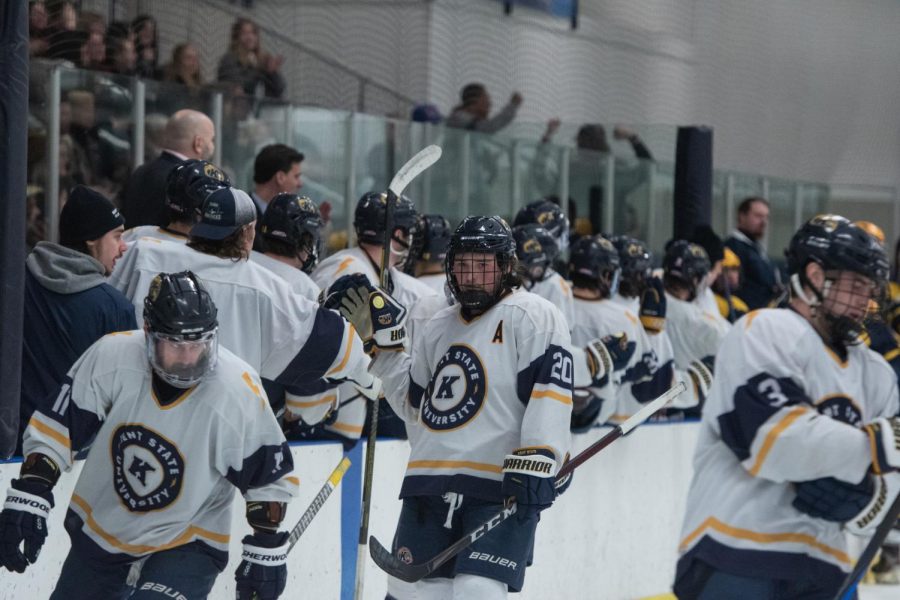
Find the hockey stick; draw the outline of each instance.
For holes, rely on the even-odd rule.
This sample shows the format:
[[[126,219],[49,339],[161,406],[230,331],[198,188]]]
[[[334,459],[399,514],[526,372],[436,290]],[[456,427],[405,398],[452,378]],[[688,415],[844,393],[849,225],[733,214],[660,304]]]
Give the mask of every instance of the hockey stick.
[[[403,562],[389,551],[372,536],[369,540],[371,554],[375,563],[388,574],[404,581],[412,583],[422,579],[516,513],[517,507],[513,499],[509,497],[501,511],[454,543],[429,561],[419,564],[408,564]],[[562,467],[556,477],[557,483],[579,466],[618,439],[624,436],[670,402],[687,388],[682,381],[662,395],[644,406],[635,414],[577,455]]]
[[[884,543],[891,530],[900,516],[900,495],[898,495],[889,509],[885,518],[878,526],[873,536],[856,563],[853,570],[845,579],[840,589],[834,597],[834,600],[851,600],[858,584],[865,574],[878,551]]]
[[[382,248],[380,282],[382,289],[388,290],[390,262],[393,234],[393,209],[397,200],[411,181],[440,158],[443,149],[436,145],[430,145],[420,151],[404,164],[395,175],[388,186],[386,202],[384,243]],[[355,579],[355,599],[360,600],[363,595],[363,576],[365,569],[365,560],[372,487],[379,408],[379,398],[375,398],[370,405],[371,412],[365,459],[365,470],[363,483],[362,506]]]
[[[289,553],[307,528],[333,491],[336,488],[351,465],[351,461],[347,457],[343,457],[342,459],[329,476],[325,483],[315,497],[298,522],[291,531],[288,540],[288,546],[287,553]]]

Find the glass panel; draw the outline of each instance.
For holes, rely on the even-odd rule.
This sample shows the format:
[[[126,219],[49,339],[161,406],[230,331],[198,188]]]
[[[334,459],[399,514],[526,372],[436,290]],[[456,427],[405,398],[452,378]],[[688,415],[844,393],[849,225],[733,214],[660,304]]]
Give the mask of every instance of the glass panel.
[[[649,203],[647,235],[646,239],[654,256],[654,265],[661,266],[665,244],[672,238],[674,219],[674,162],[660,162],[656,167],[650,192],[651,196]]]
[[[783,267],[785,263],[784,252],[796,230],[795,223],[796,212],[795,208],[796,186],[794,182],[780,179],[770,178],[768,185],[768,198],[770,205],[770,210],[766,244],[770,258],[777,264]]]
[[[26,232],[26,243],[29,250],[38,242],[47,238],[47,205],[46,200],[49,187],[49,151],[50,117],[49,110],[51,89],[50,84],[51,63],[40,60],[32,60],[30,64],[29,79],[29,116],[27,146]],[[60,170],[70,177],[74,167],[71,136],[64,141],[61,139],[59,152]],[[63,116],[65,123],[60,123],[61,128],[71,122],[71,112],[67,103]]]
[[[144,162],[150,162],[156,158],[164,146],[163,138],[166,121],[174,112],[184,109],[193,109],[209,115],[213,115],[212,104],[213,93],[208,89],[201,89],[193,90],[186,86],[174,83],[150,80],[144,80],[145,90],[144,158]],[[223,140],[214,140],[218,144]]]

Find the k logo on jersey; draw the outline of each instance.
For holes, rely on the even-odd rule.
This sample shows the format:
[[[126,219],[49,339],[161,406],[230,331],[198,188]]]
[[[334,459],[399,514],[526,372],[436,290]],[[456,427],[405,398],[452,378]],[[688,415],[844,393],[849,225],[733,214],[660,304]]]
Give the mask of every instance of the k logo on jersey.
[[[466,345],[456,344],[450,347],[440,360],[433,376],[425,391],[421,414],[423,422],[429,429],[443,431],[455,429],[467,423],[480,411],[486,396],[487,383],[484,368],[476,352]]]
[[[125,424],[117,428],[112,437],[111,449],[114,489],[128,510],[135,512],[148,512],[165,508],[178,498],[182,485],[184,474],[184,459],[173,443],[159,434],[141,425],[135,424]]]

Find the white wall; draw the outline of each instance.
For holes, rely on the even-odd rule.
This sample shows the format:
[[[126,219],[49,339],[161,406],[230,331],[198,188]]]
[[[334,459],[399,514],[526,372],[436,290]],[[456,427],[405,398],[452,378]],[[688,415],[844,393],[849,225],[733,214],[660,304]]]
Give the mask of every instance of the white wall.
[[[577,470],[571,487],[542,518],[538,531],[533,568],[529,568],[521,600],[556,598],[602,598],[606,600],[625,600],[667,592],[674,573],[677,542],[691,468],[691,456],[698,425],[646,425],[601,452]],[[334,492],[290,555],[288,588],[284,598],[338,598],[340,594],[340,515],[342,510],[359,511],[358,504],[342,506],[340,488]],[[49,524],[50,535],[37,564],[23,574],[4,573],[0,581],[0,598],[26,597],[38,600],[49,597],[70,544],[61,523],[76,478],[72,473],[64,475],[55,491],[56,505]],[[407,442],[378,442],[370,533],[389,548],[401,503],[396,499],[408,456]],[[295,461],[301,481],[301,496],[291,504],[286,522],[294,524],[340,458],[338,445],[306,445],[293,447]],[[243,501],[235,499],[231,561],[214,588],[212,599],[234,598],[233,573],[240,555],[240,539],[248,529],[243,516]],[[368,559],[364,598],[375,600],[385,598],[386,575]],[[19,464],[1,464],[0,469],[0,492],[18,472]],[[598,439],[604,431],[596,430],[577,439],[577,451]],[[346,475],[360,477],[361,461]]]

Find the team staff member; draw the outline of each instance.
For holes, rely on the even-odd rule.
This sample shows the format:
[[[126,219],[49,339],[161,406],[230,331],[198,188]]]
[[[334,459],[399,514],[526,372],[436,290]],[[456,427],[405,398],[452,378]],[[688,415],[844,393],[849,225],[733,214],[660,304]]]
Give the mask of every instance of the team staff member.
[[[883,249],[866,233],[842,217],[822,214],[806,223],[792,238],[787,253],[791,287],[790,308],[757,310],[737,321],[720,347],[716,361],[720,366],[702,414],[701,429],[694,457],[694,476],[690,486],[674,589],[678,598],[709,599],[833,598],[856,559],[849,549],[846,532],[869,536],[883,518],[895,495],[900,459],[900,428],[897,381],[892,370],[879,355],[867,349],[859,337],[868,304],[887,278],[888,264]]]
[[[287,503],[297,492],[290,449],[262,393],[258,375],[249,365],[218,344],[217,309],[195,274],[187,272],[155,276],[144,304],[144,329],[107,335],[91,347],[72,367],[51,408],[34,414],[24,437],[25,460],[18,479],[13,479],[0,519],[0,564],[19,573],[35,562],[47,535],[46,521],[54,504],[52,489],[62,471],[72,468],[74,452],[90,449],[64,523],[73,543],[51,598],[58,599],[123,598],[131,564],[146,556],[133,598],[157,598],[163,588],[167,597],[205,598],[227,562],[232,500],[236,487],[247,500],[247,519],[254,532],[244,538],[244,556],[236,574],[238,598],[249,598],[254,591],[263,599],[276,599],[286,586],[286,532],[277,531]]]
[[[500,509],[504,498],[514,495],[519,505],[518,518],[510,519],[435,572],[434,577],[415,584],[419,598],[506,598],[507,590],[520,591],[540,511],[550,506],[555,497],[554,478],[569,447],[569,423],[572,405],[573,366],[568,329],[559,312],[543,299],[517,288],[522,283],[516,272],[515,243],[509,226],[499,217],[467,217],[453,233],[447,258],[448,283],[457,303],[438,312],[416,336],[411,356],[382,329],[383,314],[370,315],[368,289],[348,290],[342,313],[357,325],[363,338],[372,338],[379,347],[371,369],[383,381],[388,400],[410,429],[411,457],[400,494],[403,502],[393,550],[404,560],[419,562],[431,557]],[[476,559],[483,552],[498,558],[496,563]],[[371,305],[381,305],[381,299],[374,298]]]

